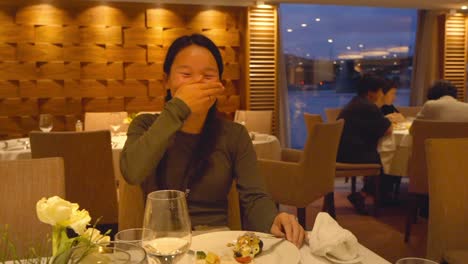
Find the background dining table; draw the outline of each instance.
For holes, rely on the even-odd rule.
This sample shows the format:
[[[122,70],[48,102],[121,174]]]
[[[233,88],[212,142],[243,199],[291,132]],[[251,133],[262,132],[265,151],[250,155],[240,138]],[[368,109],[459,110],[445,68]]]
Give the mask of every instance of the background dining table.
[[[383,137],[379,143],[378,148],[383,168],[385,174],[396,176],[401,176],[405,177],[408,176],[408,164],[411,152],[412,138],[409,132],[409,125],[405,125],[407,126],[394,128],[392,134],[387,136]]]

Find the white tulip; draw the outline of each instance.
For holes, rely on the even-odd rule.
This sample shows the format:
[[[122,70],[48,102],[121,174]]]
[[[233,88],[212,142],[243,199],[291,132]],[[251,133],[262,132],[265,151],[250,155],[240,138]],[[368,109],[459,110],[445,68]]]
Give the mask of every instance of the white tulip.
[[[49,199],[43,198],[37,202],[36,207],[36,212],[38,217],[40,221],[54,226],[57,225],[66,226],[66,222],[69,220],[72,213],[78,209],[79,205],[75,203],[71,203],[57,196],[54,196]]]
[[[87,210],[82,209],[84,210],[77,210],[73,211],[68,223],[68,226],[71,228],[79,235],[83,234],[85,232],[86,228],[91,220],[91,218]]]
[[[82,237],[88,239],[90,242],[95,243],[108,243],[110,242],[110,238],[109,236],[105,236],[100,233],[100,231],[94,228],[88,228],[82,235]]]

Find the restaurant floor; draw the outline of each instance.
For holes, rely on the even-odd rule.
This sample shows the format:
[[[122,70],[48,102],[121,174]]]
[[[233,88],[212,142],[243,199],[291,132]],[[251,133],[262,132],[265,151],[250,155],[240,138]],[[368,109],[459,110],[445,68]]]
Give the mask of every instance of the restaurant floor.
[[[401,187],[400,201],[399,205],[381,208],[377,218],[371,215],[365,216],[357,214],[349,202],[346,197],[350,191],[350,182],[345,183],[343,178],[335,180],[335,203],[337,219],[340,225],[354,233],[361,244],[365,246],[392,263],[401,258],[409,256],[420,257],[425,256],[427,225],[427,220],[423,218],[419,218],[418,223],[412,226],[412,235],[408,244],[403,242],[406,218],[406,209],[405,202],[407,186],[407,181],[403,180]],[[307,207],[307,230],[311,230],[317,214],[321,210],[322,200],[318,200]],[[280,210],[295,213],[295,209],[288,206],[281,206]],[[372,204],[372,200],[365,203]],[[358,179],[358,183],[363,182]],[[359,184],[356,188],[360,189]]]

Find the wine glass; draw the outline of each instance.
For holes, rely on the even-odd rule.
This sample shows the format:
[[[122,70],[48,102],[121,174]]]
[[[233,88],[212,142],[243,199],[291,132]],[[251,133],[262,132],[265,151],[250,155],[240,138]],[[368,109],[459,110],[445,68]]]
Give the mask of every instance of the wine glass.
[[[431,260],[420,258],[409,257],[407,258],[400,259],[395,263],[398,264],[436,264],[438,263]]]
[[[147,242],[153,239],[154,238],[153,231],[149,229],[141,228],[130,228],[132,229],[127,229],[119,231],[114,237],[115,241],[128,243],[133,244],[140,246],[145,242]]]
[[[53,127],[53,123],[52,116],[51,114],[40,114],[39,119],[39,127],[42,132],[49,132],[51,131]]]
[[[154,238],[148,241],[143,241],[143,245],[149,256],[157,259],[162,264],[170,264],[179,262],[190,247],[191,243],[191,224],[184,192],[173,190],[154,191],[148,195],[146,205],[144,219],[143,228],[152,230]]]
[[[116,136],[118,131],[119,130],[123,120],[122,119],[120,113],[111,113],[110,118],[110,126],[113,132],[113,135]]]

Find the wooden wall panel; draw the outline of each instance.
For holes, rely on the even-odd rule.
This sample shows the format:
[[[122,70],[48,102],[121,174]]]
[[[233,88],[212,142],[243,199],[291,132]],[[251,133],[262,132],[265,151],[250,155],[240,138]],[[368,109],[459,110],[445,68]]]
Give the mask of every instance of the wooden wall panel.
[[[24,6],[20,6],[16,14],[16,23],[26,25],[66,25],[71,24],[73,20],[71,14],[56,3],[56,5],[49,3],[52,1],[43,1],[43,3],[37,2],[33,2]]]
[[[73,45],[69,46],[68,45],[64,47],[64,60],[67,61],[90,62],[107,62],[106,51],[105,46],[95,45],[83,45],[77,46]]]
[[[3,61],[12,61],[16,60],[16,44],[8,44],[0,43],[0,57],[2,60]]]
[[[79,30],[79,43],[100,44],[122,44],[122,28],[119,26],[113,26],[109,27],[103,26],[89,26],[87,27],[81,27]]]
[[[162,65],[168,48],[175,39],[183,35],[201,33],[211,38],[220,48],[225,64],[224,80],[226,91],[218,100],[219,110],[232,113],[239,108],[242,78],[240,67],[243,57],[240,53],[243,49],[240,37],[245,31],[242,19],[248,13],[246,8],[211,7],[191,5],[159,5],[139,3],[106,3],[95,1],[24,0],[4,2],[0,6],[0,139],[27,135],[29,131],[38,129],[38,116],[42,113],[54,114],[54,130],[73,130],[76,120],[82,119],[85,111],[97,112],[122,111],[133,112],[162,110],[166,93]]]
[[[123,80],[124,75],[123,72],[123,62],[114,62],[112,63],[83,63],[81,67],[81,79],[92,79],[103,80],[110,79]]]
[[[64,80],[71,79],[80,79],[80,62],[49,62],[45,63],[36,63],[37,71],[37,78],[40,79]]]
[[[0,99],[7,98],[14,98],[19,96],[19,82],[17,81],[0,81]]]
[[[129,62],[146,62],[146,48],[140,46],[134,45],[130,46],[107,46],[106,49],[106,53],[107,59],[108,61]]]
[[[126,79],[130,79],[147,80],[151,79],[162,80],[163,78],[163,67],[161,63],[148,63],[150,64],[142,63],[132,63],[125,66],[125,75]]]
[[[7,25],[2,25],[0,28],[0,42],[5,43],[12,43],[33,42],[34,40],[35,33],[34,30],[34,26],[26,25],[22,25],[10,24],[12,25],[5,24]]]
[[[147,44],[156,45],[162,45],[162,28],[156,28],[136,27],[132,27],[124,30],[124,41],[126,45],[149,45]]]
[[[52,44],[48,44],[42,43],[43,44],[36,43],[38,44],[24,43],[19,43],[17,47],[17,60],[22,61],[44,61],[42,62],[51,61],[63,61],[64,58],[63,53],[63,48],[60,46]]]
[[[79,43],[79,34],[80,32],[78,27],[74,26],[49,25],[44,25],[42,26],[37,26],[35,29],[35,39],[36,43],[41,43],[41,42],[57,44],[75,44]]]
[[[0,80],[33,80],[37,78],[36,63],[28,62],[0,62]]]
[[[184,13],[182,8],[174,9],[170,9],[162,7],[163,8],[151,8],[147,9],[146,13],[147,19],[147,27],[157,27],[166,29],[169,28],[181,28],[186,27],[186,22],[184,18]]]
[[[124,80],[122,81],[112,80],[107,82],[107,86],[108,96],[113,97],[135,97],[139,96],[142,97],[147,96],[148,92],[148,81],[134,80]]]

